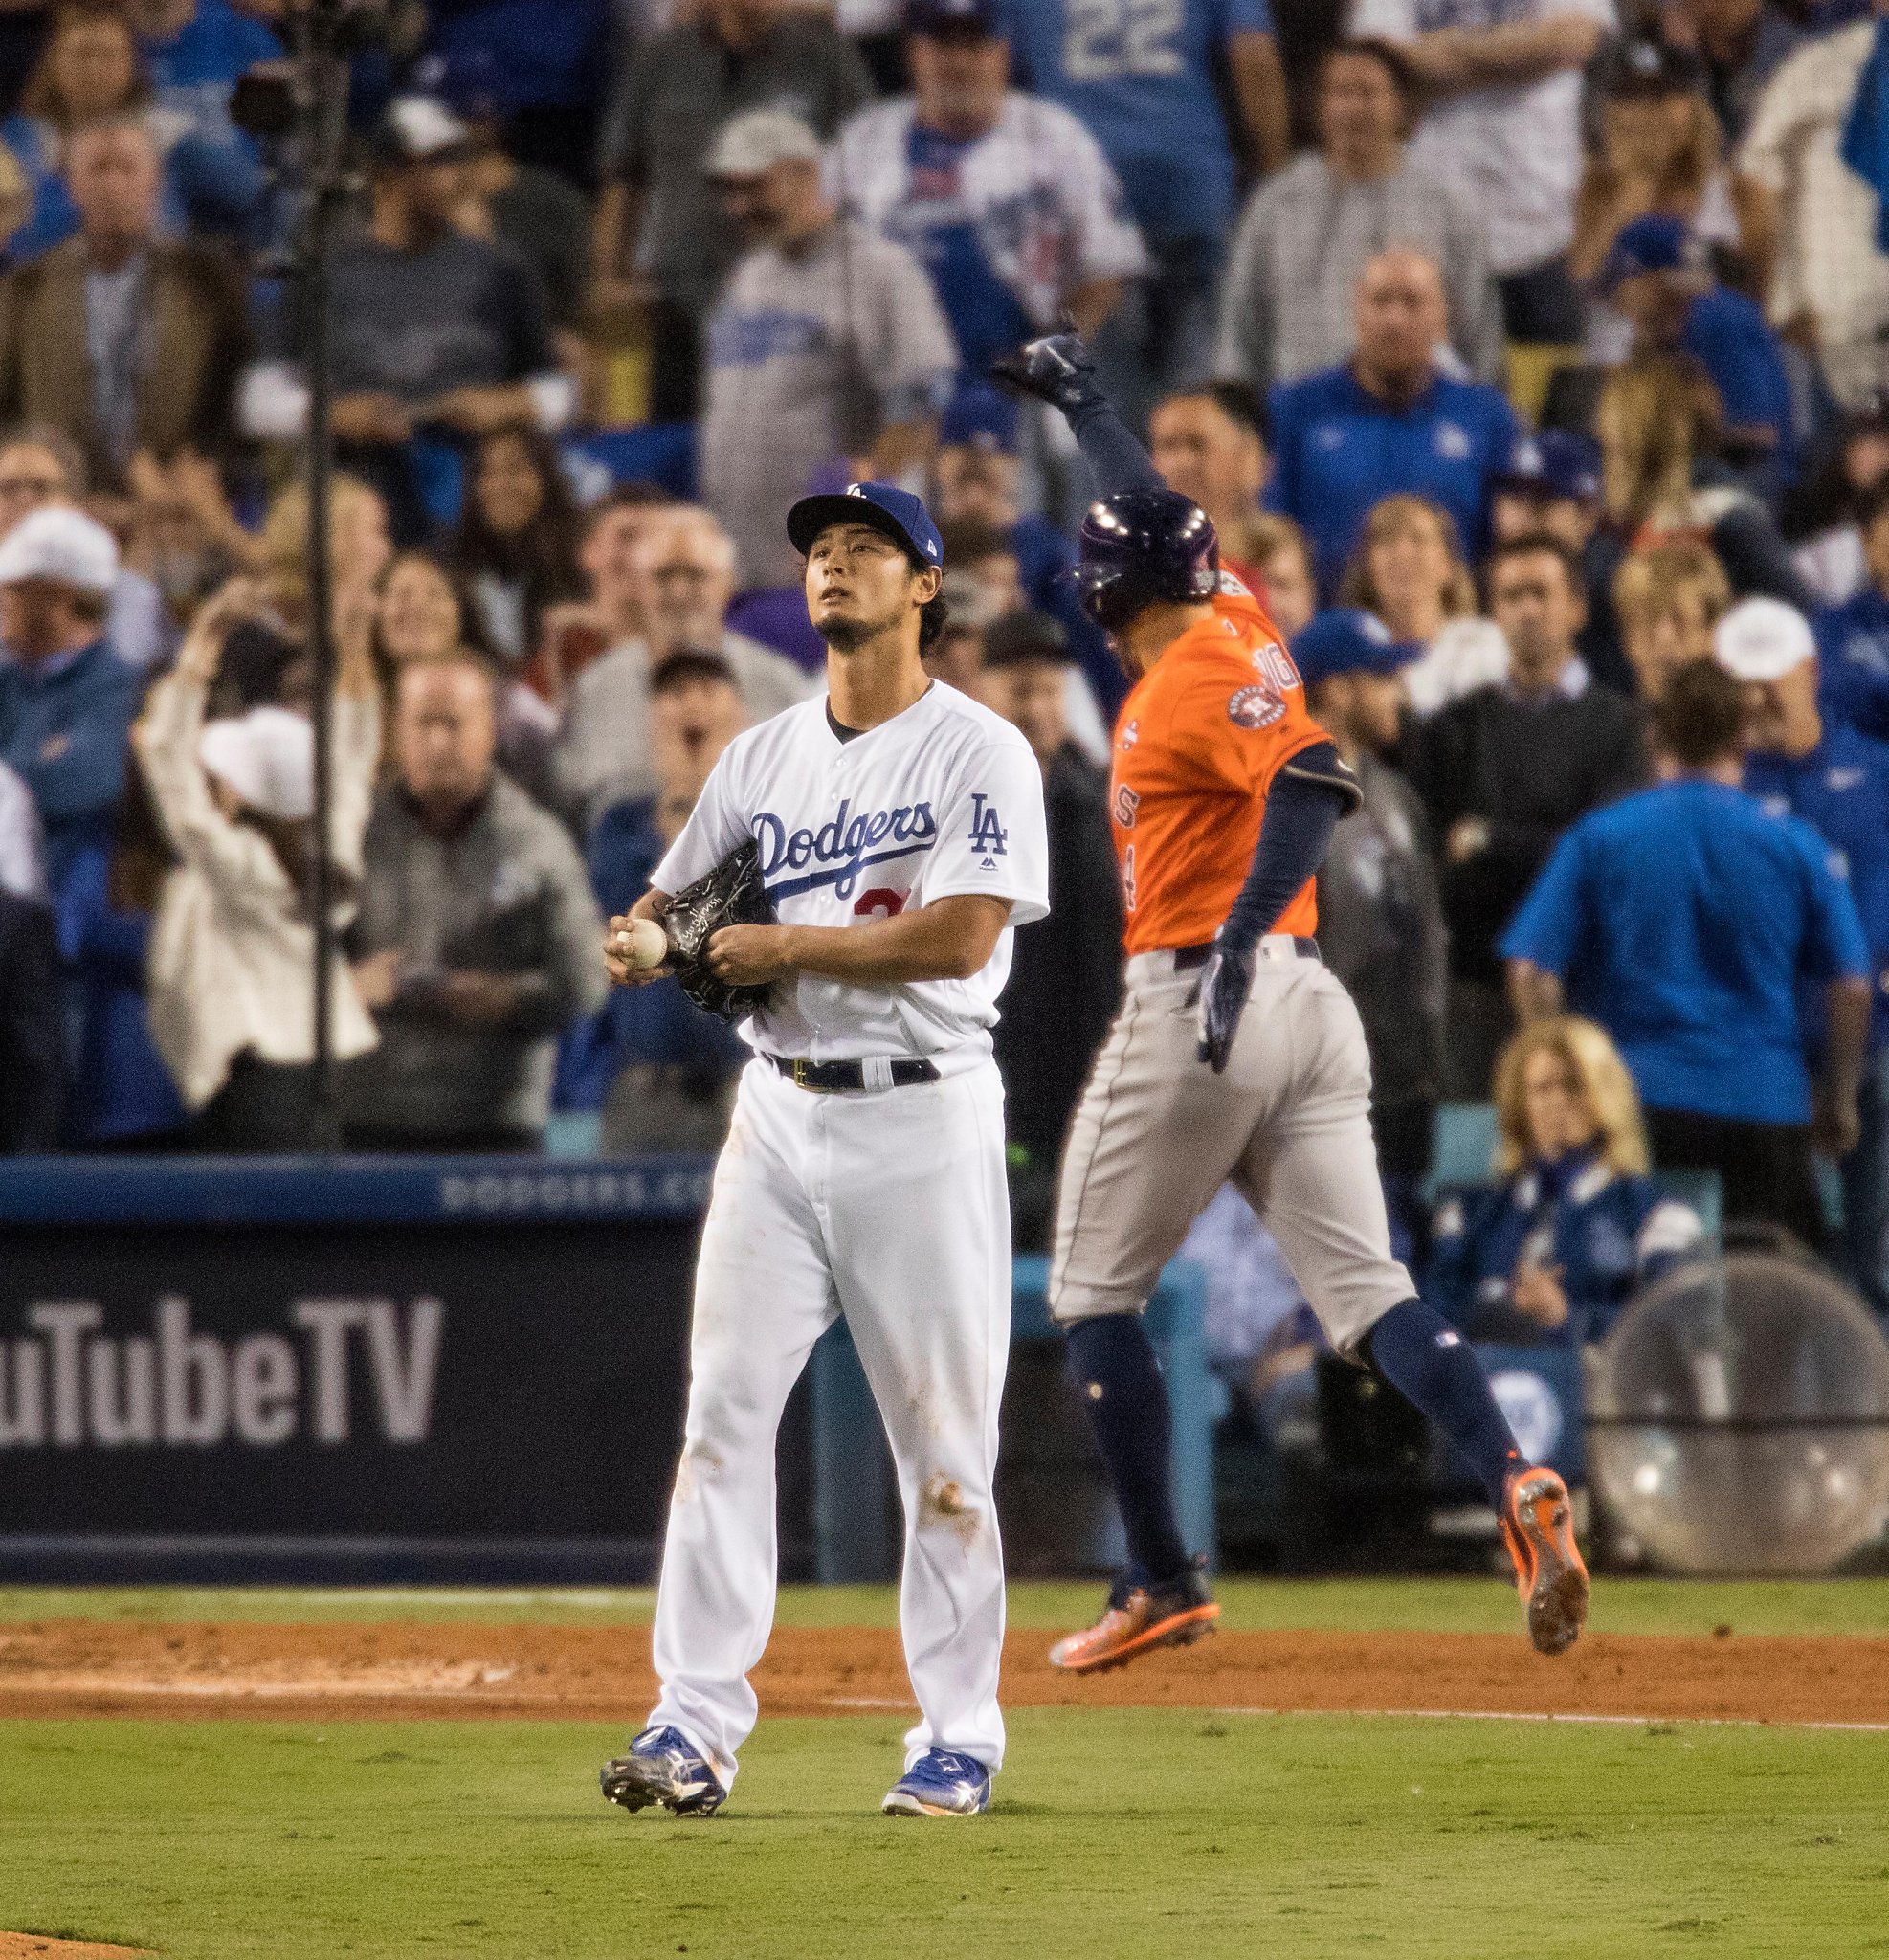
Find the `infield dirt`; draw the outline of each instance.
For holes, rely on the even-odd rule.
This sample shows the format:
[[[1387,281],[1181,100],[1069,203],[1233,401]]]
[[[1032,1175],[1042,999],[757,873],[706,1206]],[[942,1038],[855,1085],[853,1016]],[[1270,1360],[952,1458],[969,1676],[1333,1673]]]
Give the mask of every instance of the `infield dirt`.
[[[1165,1706],[1262,1711],[1368,1711],[1889,1726],[1889,1638],[1594,1635],[1560,1660],[1543,1659],[1517,1635],[1315,1632],[1224,1632],[1183,1653],[1154,1655],[1119,1673],[1075,1680],[1048,1668],[1041,1633],[1013,1633],[1007,1646],[1003,1698],[1010,1706]],[[527,1625],[157,1623],[68,1619],[15,1623],[0,1630],[0,1716],[123,1715],[388,1718],[493,1716],[637,1722],[654,1695],[647,1629]],[[764,1717],[903,1709],[911,1705],[899,1637],[889,1629],[780,1627],[755,1678]]]

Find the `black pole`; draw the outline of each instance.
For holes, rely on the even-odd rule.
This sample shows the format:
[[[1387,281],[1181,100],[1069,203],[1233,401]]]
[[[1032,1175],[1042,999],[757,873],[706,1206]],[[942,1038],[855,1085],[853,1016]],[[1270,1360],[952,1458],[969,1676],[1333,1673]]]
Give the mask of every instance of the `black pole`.
[[[309,528],[307,549],[314,700],[314,1002],[313,1064],[308,1146],[313,1150],[334,1150],[339,1141],[332,1034],[333,968],[336,948],[331,817],[333,802],[333,706],[338,666],[334,621],[330,514],[333,467],[331,258],[334,236],[347,197],[346,163],[348,64],[341,44],[339,8],[319,3],[299,13],[302,81],[300,133],[307,177],[300,257],[308,305],[307,374],[309,412],[306,457]]]

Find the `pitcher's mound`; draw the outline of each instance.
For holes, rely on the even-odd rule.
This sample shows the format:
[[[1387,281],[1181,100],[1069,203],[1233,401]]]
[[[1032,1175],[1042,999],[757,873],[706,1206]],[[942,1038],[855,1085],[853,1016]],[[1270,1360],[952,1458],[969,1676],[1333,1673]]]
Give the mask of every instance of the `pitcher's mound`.
[[[0,1931],[0,1960],[132,1960],[147,1951],[120,1945],[70,1941],[38,1934]]]

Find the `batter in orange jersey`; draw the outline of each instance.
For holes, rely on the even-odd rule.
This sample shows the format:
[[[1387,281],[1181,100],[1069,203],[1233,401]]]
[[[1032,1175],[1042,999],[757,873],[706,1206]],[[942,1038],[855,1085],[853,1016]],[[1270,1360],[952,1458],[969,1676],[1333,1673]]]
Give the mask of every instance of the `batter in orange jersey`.
[[[1200,1211],[1230,1182],[1271,1232],[1335,1351],[1369,1368],[1426,1414],[1482,1481],[1513,1559],[1531,1637],[1543,1653],[1564,1652],[1584,1624],[1589,1594],[1565,1483],[1551,1465],[1528,1465],[1463,1336],[1423,1300],[1392,1253],[1369,1116],[1370,1066],[1357,1007],[1319,956],[1314,878],[1357,783],[1305,705],[1300,676],[1263,610],[1222,570],[1211,520],[1166,483],[1108,401],[1080,339],[1057,334],[997,363],[998,376],[1066,416],[1101,494],[1084,515],[1074,581],[1084,614],[1104,632],[1134,685],[1117,726],[1111,809],[1126,904],[1123,1000],[1072,1121],[1063,1158],[1048,1296],[1122,1515],[1129,1558],[1099,1621],[1053,1646],[1052,1665],[1081,1674],[1201,1637],[1219,1612],[1192,1549],[1211,1533],[1211,1503],[1184,1524],[1171,1473],[1168,1392],[1141,1316],[1152,1289]],[[1326,615],[1306,628],[1306,658],[1326,660],[1340,639],[1364,662],[1391,637],[1380,621],[1350,613]]]
[[[1119,719],[1109,803],[1126,908],[1124,945],[1129,954],[1199,946],[1212,940],[1241,886],[1253,859],[1271,783],[1292,757],[1329,738],[1308,715],[1299,677],[1276,629],[1251,596],[1223,590],[1211,619],[1184,633],[1132,689]],[[1315,887],[1308,880],[1274,925],[1277,933],[1309,937],[1317,931]]]

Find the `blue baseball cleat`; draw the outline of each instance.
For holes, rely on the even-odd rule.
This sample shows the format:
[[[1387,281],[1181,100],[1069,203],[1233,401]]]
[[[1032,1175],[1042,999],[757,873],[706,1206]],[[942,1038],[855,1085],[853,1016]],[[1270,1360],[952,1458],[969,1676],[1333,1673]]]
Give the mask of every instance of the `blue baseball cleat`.
[[[906,1816],[947,1816],[979,1815],[989,1807],[990,1772],[981,1762],[962,1752],[933,1748],[926,1750],[886,1795],[881,1809],[885,1815]]]
[[[644,1730],[632,1741],[628,1754],[608,1763],[599,1774],[602,1793],[608,1800],[633,1812],[657,1803],[679,1816],[707,1817],[724,1803],[728,1793],[707,1762],[676,1727],[665,1726]]]

